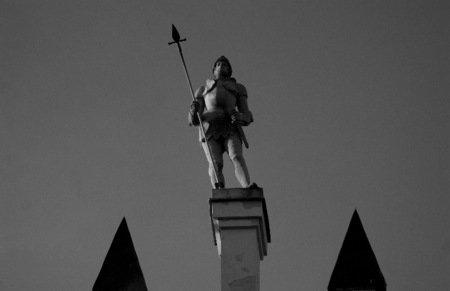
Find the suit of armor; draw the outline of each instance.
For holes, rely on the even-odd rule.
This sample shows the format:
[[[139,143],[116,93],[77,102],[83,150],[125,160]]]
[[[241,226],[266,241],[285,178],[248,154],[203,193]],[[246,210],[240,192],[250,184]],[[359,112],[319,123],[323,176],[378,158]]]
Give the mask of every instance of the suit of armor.
[[[207,157],[209,164],[209,173],[212,185],[222,189],[225,185],[224,177],[222,173],[223,165],[223,153],[227,152],[230,159],[234,165],[236,177],[243,188],[250,186],[250,178],[243,154],[242,141],[242,137],[236,127],[241,125],[247,126],[253,121],[253,117],[248,107],[247,98],[248,98],[246,88],[241,84],[237,83],[234,78],[218,76],[218,78],[206,81],[206,86],[202,86],[195,92],[196,102],[196,110],[191,109],[189,115],[189,124],[198,126],[200,121],[195,113],[199,113],[201,117],[205,132],[205,138],[200,131],[200,141]],[[207,152],[208,148],[206,141],[207,139],[212,158],[216,166],[217,176],[217,185],[214,173],[214,166]]]

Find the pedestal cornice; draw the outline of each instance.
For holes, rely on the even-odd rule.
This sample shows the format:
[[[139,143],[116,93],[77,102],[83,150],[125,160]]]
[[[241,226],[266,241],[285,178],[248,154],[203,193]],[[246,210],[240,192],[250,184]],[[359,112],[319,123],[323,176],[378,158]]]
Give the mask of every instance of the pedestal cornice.
[[[271,242],[270,228],[266,202],[264,197],[262,188],[227,188],[223,189],[212,189],[212,196],[209,201],[210,203],[210,214],[214,240],[215,246],[218,242],[216,236],[220,232],[220,228],[228,228],[232,227],[239,228],[257,228],[262,255],[267,255],[267,243]]]

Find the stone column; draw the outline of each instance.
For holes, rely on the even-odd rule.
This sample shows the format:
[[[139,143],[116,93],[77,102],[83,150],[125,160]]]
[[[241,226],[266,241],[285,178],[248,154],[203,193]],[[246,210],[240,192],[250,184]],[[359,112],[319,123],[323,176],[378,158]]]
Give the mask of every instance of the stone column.
[[[219,255],[221,259],[221,291],[259,291],[260,273],[260,262],[267,254],[267,243],[270,242],[270,230],[266,206],[262,188],[250,189],[235,188],[231,189],[214,189],[210,201],[210,210],[214,236],[214,241],[217,246]]]

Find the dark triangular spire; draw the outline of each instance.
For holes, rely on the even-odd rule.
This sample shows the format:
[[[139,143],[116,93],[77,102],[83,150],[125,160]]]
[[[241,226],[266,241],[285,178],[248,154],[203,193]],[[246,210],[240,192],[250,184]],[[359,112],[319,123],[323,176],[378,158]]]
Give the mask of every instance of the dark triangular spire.
[[[357,211],[355,210],[353,215],[333,272],[328,287],[328,291],[341,290],[350,290],[357,289],[366,290],[370,288],[370,290],[386,290],[386,283],[380,269],[375,256],[365,232]]]
[[[93,291],[148,291],[142,271],[140,267],[138,259],[126,221],[124,217],[115,235],[93,288]]]

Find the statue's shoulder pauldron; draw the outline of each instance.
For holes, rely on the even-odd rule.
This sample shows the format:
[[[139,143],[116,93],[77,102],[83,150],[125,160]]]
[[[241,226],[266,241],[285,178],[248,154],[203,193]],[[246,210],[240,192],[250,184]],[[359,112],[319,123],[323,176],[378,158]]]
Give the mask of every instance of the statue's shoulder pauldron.
[[[236,82],[237,81],[233,78],[230,78],[229,80],[224,83],[224,87],[230,92],[238,98],[242,97],[246,97],[247,99],[247,91],[244,85],[241,84]]]
[[[245,86],[239,83],[236,83],[236,88],[237,96],[243,96],[248,97],[247,91]]]
[[[223,84],[224,88],[230,92],[237,97],[239,97],[243,96],[247,97],[247,91],[244,85],[237,83],[235,79],[234,78],[230,78],[225,80],[224,80],[222,84]],[[204,94],[206,94],[213,89],[216,85],[216,80],[208,79],[206,82],[206,87],[204,90]]]
[[[203,98],[205,93],[206,93],[206,89],[205,86],[200,86],[195,92],[194,96],[196,97],[194,98]]]
[[[216,83],[216,81],[211,79],[207,79],[206,82],[206,87],[204,87],[204,94],[208,93],[210,91],[215,87]]]

